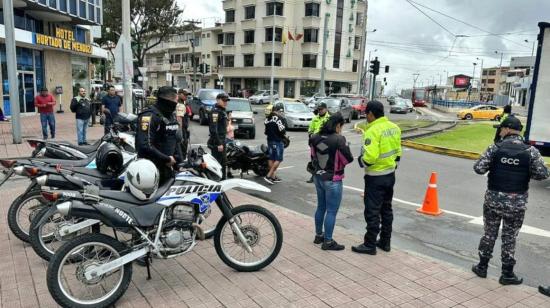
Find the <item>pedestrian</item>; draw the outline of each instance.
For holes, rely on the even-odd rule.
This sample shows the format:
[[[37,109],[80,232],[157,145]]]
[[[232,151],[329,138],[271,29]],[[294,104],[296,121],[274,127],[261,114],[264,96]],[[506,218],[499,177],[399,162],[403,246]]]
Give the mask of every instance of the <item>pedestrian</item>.
[[[309,140],[311,152],[312,168],[317,195],[317,209],[315,215],[315,244],[322,244],[321,249],[326,250],[342,250],[346,247],[337,243],[333,238],[333,232],[337,214],[342,198],[344,171],[345,166],[353,161],[353,156],[347,143],[345,137],[341,135],[342,129],[345,121],[340,113],[332,114],[319,133],[320,134],[314,134]]]
[[[308,130],[309,137],[310,137],[314,134],[318,134],[322,127],[328,120],[330,116],[327,110],[327,106],[326,103],[320,102],[317,107],[309,127]],[[308,183],[313,183],[313,175],[312,175],[309,180],[305,181]]]
[[[478,276],[483,278],[487,276],[488,264],[491,258],[495,242],[498,236],[499,228],[502,220],[502,243],[501,248],[502,274],[498,282],[504,285],[515,285],[523,283],[523,279],[516,276],[513,270],[516,263],[514,256],[515,252],[516,238],[523,223],[528,199],[528,190],[530,179],[541,180],[547,179],[550,174],[541,155],[537,149],[532,146],[525,144],[524,138],[520,135],[523,127],[520,120],[513,116],[509,116],[500,124],[500,135],[502,141],[491,145],[474,164],[474,171],[478,174],[484,174],[488,172],[488,188],[485,194],[485,201],[483,206],[484,232],[479,244],[479,254],[480,262],[472,267],[472,271]]]
[[[40,91],[39,95],[35,97],[34,103],[37,108],[40,115],[40,120],[41,122],[43,139],[46,140],[48,136],[48,127],[49,125],[51,138],[54,139],[55,137],[55,123],[54,108],[56,101],[54,97],[49,93],[47,88],[43,87]]]
[[[176,116],[181,128],[182,140],[181,147],[182,155],[183,155],[182,159],[185,159],[187,156],[188,147],[190,138],[190,117],[191,111],[189,106],[187,102],[189,91],[185,89],[178,89],[178,104],[176,108]]]
[[[165,85],[158,90],[158,99],[156,103],[148,108],[138,115],[138,125],[136,135],[136,147],[138,158],[143,158],[151,160],[159,169],[160,177],[160,186],[173,176],[176,164],[182,161],[181,148],[179,145],[179,132],[180,128],[175,116],[175,112],[177,104],[177,93],[175,89]]]
[[[364,180],[365,184],[364,195],[364,216],[368,227],[362,244],[352,247],[353,252],[375,255],[377,251],[377,247],[388,253],[391,249],[391,238],[393,217],[392,204],[395,180],[395,173],[402,154],[401,145],[401,129],[384,116],[384,106],[378,101],[374,100],[367,103],[366,112],[368,124],[363,135],[364,144],[358,161],[360,166],[364,168],[365,172]]]
[[[86,89],[80,86],[78,95],[72,99],[70,106],[70,110],[75,113],[76,119],[77,135],[78,145],[87,145],[86,133],[88,125],[89,120],[92,114],[92,108],[90,99],[86,95]]]
[[[117,116],[120,111],[120,107],[122,106],[122,101],[121,97],[116,94],[115,86],[109,85],[107,89],[108,91],[107,95],[103,97],[102,102],[102,113],[105,114],[104,130],[104,134],[108,134],[113,123]]]
[[[500,141],[501,141],[500,132],[501,128],[500,127],[500,123],[502,123],[506,118],[512,114],[512,107],[511,105],[507,105],[503,107],[503,112],[500,117],[500,122],[499,124],[494,126],[496,129],[497,127],[494,139],[495,144],[496,143]]]
[[[266,182],[272,185],[282,181],[279,177],[276,176],[276,172],[280,164],[283,160],[284,152],[284,140],[286,136],[286,121],[283,116],[283,106],[278,105],[273,107],[272,111],[264,122],[265,128],[265,135],[267,136],[268,152],[268,165],[269,169],[268,174],[263,178]]]
[[[226,179],[226,152],[225,141],[227,133],[227,117],[226,108],[229,97],[224,93],[219,93],[216,98],[216,104],[209,114],[208,121],[209,119],[209,138],[207,144],[213,156],[215,157],[222,167],[222,180]]]

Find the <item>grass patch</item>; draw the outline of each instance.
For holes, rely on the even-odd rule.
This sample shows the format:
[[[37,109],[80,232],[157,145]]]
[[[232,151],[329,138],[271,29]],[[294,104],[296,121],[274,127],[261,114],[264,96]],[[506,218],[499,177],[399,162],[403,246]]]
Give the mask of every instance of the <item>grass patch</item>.
[[[400,127],[402,131],[405,131],[417,128],[420,128],[429,126],[434,123],[433,121],[423,120],[394,120],[396,121],[391,121]],[[358,127],[364,130],[367,125],[367,121],[361,122],[363,123],[358,124]]]

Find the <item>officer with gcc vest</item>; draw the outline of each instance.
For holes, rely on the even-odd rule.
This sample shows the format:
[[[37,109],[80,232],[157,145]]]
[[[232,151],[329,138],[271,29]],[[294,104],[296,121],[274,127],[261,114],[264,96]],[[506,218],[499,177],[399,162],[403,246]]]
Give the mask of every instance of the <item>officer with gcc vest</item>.
[[[516,276],[513,269],[516,262],[514,258],[516,239],[523,222],[527,204],[529,183],[530,179],[541,180],[547,179],[550,174],[541,155],[537,149],[526,144],[521,134],[522,124],[515,116],[509,116],[499,125],[501,141],[490,146],[474,165],[474,171],[478,174],[484,174],[488,172],[488,188],[485,195],[485,200],[483,209],[484,227],[485,232],[480,241],[479,248],[480,262],[472,267],[472,271],[478,276],[484,279],[487,275],[488,264],[492,254],[494,245],[498,235],[500,225],[502,220],[502,243],[501,247],[502,273],[499,282],[503,285],[517,285],[522,283],[523,279]]]

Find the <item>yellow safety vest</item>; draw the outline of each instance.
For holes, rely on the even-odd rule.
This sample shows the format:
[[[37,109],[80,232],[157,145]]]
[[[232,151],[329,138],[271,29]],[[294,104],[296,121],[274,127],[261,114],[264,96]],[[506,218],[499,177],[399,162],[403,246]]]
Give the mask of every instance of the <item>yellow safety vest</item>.
[[[390,174],[395,171],[397,164],[396,159],[401,156],[402,152],[401,145],[401,130],[397,125],[391,122],[385,117],[381,117],[368,124],[364,132],[363,137],[364,142],[362,158],[366,166],[365,173],[372,176],[377,176]]]

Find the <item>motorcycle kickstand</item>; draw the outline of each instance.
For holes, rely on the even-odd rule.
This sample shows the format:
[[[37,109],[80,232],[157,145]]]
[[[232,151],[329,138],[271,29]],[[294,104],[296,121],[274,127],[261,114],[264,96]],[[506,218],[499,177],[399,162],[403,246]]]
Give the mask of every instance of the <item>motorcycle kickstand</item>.
[[[151,272],[150,270],[151,260],[152,262],[150,253],[151,252],[147,253],[145,260],[147,271],[147,276],[146,280],[151,280]]]

